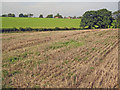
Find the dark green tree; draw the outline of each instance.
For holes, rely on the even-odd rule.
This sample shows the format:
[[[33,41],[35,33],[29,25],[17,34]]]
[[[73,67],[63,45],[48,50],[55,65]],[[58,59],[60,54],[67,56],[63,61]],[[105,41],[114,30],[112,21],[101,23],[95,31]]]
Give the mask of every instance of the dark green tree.
[[[113,20],[112,17],[112,12],[107,10],[108,9],[101,9],[97,11],[97,18],[100,18],[96,21],[99,22],[97,21],[101,21],[103,22],[99,25],[97,24],[99,27],[104,28],[108,28],[109,25],[110,27]]]
[[[53,18],[53,14],[51,14],[46,17],[47,18]]]
[[[85,12],[81,20],[80,27],[82,28],[86,28],[90,29],[95,28],[109,28],[107,27],[111,26],[112,20],[112,15],[111,11],[109,11],[106,9],[99,9],[101,10],[93,11],[89,11]]]
[[[81,17],[83,16],[80,16],[76,18],[80,19],[83,18]]]
[[[24,14],[23,13],[19,14],[19,17],[28,17],[28,14]]]
[[[9,12],[8,17],[15,17],[15,14],[10,13]]]
[[[76,19],[78,17],[74,16],[73,19]]]
[[[24,17],[28,17],[28,15],[26,14],[24,14]]]
[[[97,15],[96,11],[88,11],[86,12],[85,12],[81,20],[80,27],[85,28],[92,29],[90,28],[94,27],[95,23],[96,25],[97,19],[96,20],[97,16]]]
[[[10,13],[9,12],[8,17],[12,17],[12,14]]]
[[[54,16],[54,18],[57,17],[59,18],[63,18],[62,15],[61,16],[58,12],[57,15]]]
[[[8,17],[8,15],[7,14],[3,14],[2,17]]]
[[[39,18],[43,18],[43,16],[44,15],[40,14]]]
[[[23,13],[22,13],[18,15],[20,16],[18,17],[24,17]]]
[[[15,17],[15,14],[11,15],[14,17]]]

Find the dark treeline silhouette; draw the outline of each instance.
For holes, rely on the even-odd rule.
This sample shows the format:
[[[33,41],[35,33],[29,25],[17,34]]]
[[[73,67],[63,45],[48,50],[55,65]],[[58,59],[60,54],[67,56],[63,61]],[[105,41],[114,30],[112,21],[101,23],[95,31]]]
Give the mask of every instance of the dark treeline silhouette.
[[[20,15],[19,13],[19,17],[28,17],[28,15],[26,14],[21,13]]]
[[[80,28],[66,28],[68,27],[61,28],[57,27],[53,28],[33,28],[28,27],[24,28],[6,28],[0,29],[0,33],[4,33],[15,32],[19,32],[32,31],[58,31],[71,30],[80,30]]]
[[[21,13],[20,12],[19,17],[32,17],[34,15],[32,14],[25,14]]]
[[[3,14],[2,17],[15,17],[15,14],[10,13],[8,14]]]
[[[42,13],[41,15],[40,13],[39,18],[61,18],[74,19],[81,19],[82,17],[83,16],[75,17],[77,16],[71,17],[72,16],[65,17],[67,16],[64,17],[58,13],[54,16],[53,14],[46,15],[48,16],[44,17]],[[31,14],[25,14],[21,13],[17,16],[20,17],[33,17],[33,14],[29,13]],[[10,14],[4,14],[0,16],[2,17],[15,17],[15,14],[8,13]]]

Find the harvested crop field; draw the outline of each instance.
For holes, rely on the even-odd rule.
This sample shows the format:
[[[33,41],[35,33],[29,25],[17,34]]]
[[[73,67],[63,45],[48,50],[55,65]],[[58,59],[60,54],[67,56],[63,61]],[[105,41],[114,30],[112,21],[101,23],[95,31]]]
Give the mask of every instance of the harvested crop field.
[[[59,31],[37,32],[15,33],[7,33],[2,34],[2,54],[3,62],[2,60],[3,79],[2,86],[5,87],[28,88],[26,87],[33,88],[65,88],[63,87],[72,88],[111,88],[116,88],[118,87],[117,83],[118,79],[118,30],[116,29],[101,29],[99,30],[91,30],[69,31]]]

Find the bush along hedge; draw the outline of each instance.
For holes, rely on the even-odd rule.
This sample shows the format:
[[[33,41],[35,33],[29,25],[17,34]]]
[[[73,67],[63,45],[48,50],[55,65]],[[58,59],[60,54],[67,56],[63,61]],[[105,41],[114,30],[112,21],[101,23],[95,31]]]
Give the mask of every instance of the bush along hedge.
[[[56,31],[69,30],[80,30],[80,28],[66,28],[68,27],[62,28],[57,27],[53,28],[32,28],[28,27],[24,28],[20,27],[21,28],[4,28],[0,29],[0,32],[3,33],[17,32],[21,32],[32,31]]]
[[[58,31],[71,30],[85,30],[85,28],[66,28],[68,27],[62,28],[57,27],[53,28],[32,28],[28,27],[24,28],[20,27],[21,28],[4,28],[0,29],[0,33],[6,33],[19,32],[25,32],[38,31]],[[116,27],[112,26],[114,27],[109,27],[112,28],[118,28]],[[97,28],[92,28],[95,29]],[[87,29],[87,28],[86,27],[86,29]]]

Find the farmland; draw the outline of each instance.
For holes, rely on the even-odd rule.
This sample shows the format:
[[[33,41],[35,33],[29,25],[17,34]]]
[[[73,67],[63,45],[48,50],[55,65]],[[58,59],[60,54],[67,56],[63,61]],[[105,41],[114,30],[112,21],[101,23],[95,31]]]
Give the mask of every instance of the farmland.
[[[25,18],[15,17],[0,17],[1,20],[2,18],[2,28],[20,28],[20,27],[24,28],[28,27],[35,28],[53,28],[57,27],[62,28],[66,28],[64,27],[70,28],[74,27],[75,28],[79,28],[81,19],[62,19],[58,18],[60,19],[50,18],[27,18],[23,17]]]
[[[39,32],[11,33],[2,34],[2,72],[3,75],[2,80],[2,86],[5,87],[13,87],[28,88],[26,87],[33,88],[65,88],[63,87],[72,88],[111,88],[115,88],[119,85],[117,85],[118,77],[118,30],[116,29],[98,29],[96,30],[91,30],[69,31],[57,31]],[[12,25],[7,24],[9,25],[5,27],[11,27],[9,26],[15,27]],[[3,28],[5,22],[3,20]],[[24,22],[24,26],[26,27],[26,23]],[[19,23],[17,26],[19,27]],[[17,18],[12,18],[15,19]],[[67,18],[66,21],[68,20]]]

